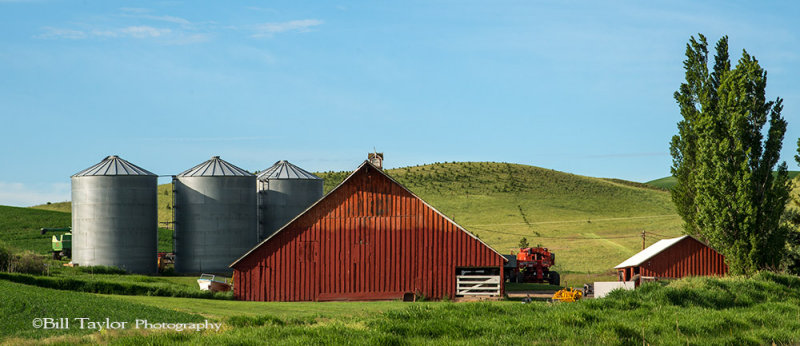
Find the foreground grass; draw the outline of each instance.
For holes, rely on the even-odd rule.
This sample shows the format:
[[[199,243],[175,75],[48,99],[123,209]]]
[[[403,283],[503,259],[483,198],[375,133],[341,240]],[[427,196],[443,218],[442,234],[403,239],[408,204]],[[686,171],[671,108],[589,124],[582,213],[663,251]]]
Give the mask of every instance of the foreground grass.
[[[78,321],[71,320],[69,329],[38,329],[33,327],[32,321],[36,318],[89,318],[93,321],[106,320],[132,322],[138,319],[147,319],[151,322],[200,322],[204,320],[201,316],[130,302],[125,302],[95,295],[83,293],[59,291],[3,281],[0,281],[0,295],[2,299],[0,306],[0,341],[11,337],[30,338],[41,338],[67,334],[88,334],[96,331],[88,329],[80,329]]]
[[[159,297],[147,296],[112,296],[107,297],[123,301],[130,302],[206,316],[212,318],[219,319],[237,316],[244,316],[255,317],[267,314],[283,319],[316,319],[325,320],[358,317],[364,318],[370,315],[380,314],[392,310],[402,309],[407,307],[411,304],[397,301],[359,302],[257,302],[222,300],[206,300],[187,298]],[[439,303],[414,303],[422,305],[435,305]]]
[[[229,328],[219,333],[172,332],[148,334],[102,336],[98,339],[74,338],[70,342],[82,343],[103,342],[126,345],[186,343],[193,344],[368,344],[392,345],[413,344],[482,344],[486,345],[528,343],[553,344],[624,344],[708,345],[723,344],[747,345],[770,344],[795,344],[800,342],[800,277],[761,273],[752,278],[692,278],[676,281],[668,285],[649,283],[634,291],[616,291],[605,299],[583,300],[576,303],[541,303],[521,304],[517,302],[439,303],[386,303],[386,311],[363,314],[321,314],[313,318],[313,308],[326,306],[312,303],[297,311],[286,314],[284,309],[297,303],[250,303],[249,314],[231,315],[223,319]],[[357,311],[370,304],[359,303],[339,303],[346,309]],[[168,304],[183,305],[182,300],[170,299]],[[234,302],[219,302],[234,308]]]

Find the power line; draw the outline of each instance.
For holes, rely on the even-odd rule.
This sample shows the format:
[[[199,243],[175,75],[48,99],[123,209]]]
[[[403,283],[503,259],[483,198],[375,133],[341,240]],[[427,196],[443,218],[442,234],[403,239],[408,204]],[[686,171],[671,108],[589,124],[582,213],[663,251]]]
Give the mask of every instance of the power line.
[[[495,233],[518,236],[528,237],[532,237],[532,239],[543,239],[566,240],[578,241],[579,240],[597,240],[620,239],[640,238],[642,236],[640,234],[632,235],[625,235],[602,237],[590,237],[568,236],[559,237],[557,236],[538,236],[531,234],[527,234],[511,232],[507,232],[494,230],[483,228],[475,227],[471,228],[486,232]],[[668,236],[661,235],[650,232],[645,231],[646,234],[655,236],[661,238],[668,238]]]
[[[657,237],[666,238],[670,237],[668,236],[666,236],[650,232],[646,232],[649,234]]]
[[[569,236],[565,237],[543,236],[537,236],[530,234],[523,234],[521,233],[507,232],[487,229],[483,228],[473,227],[471,228],[487,232],[504,234],[509,235],[521,236],[528,237],[532,237],[535,239],[549,239],[572,240],[595,240],[614,239],[637,238],[641,235],[622,236],[600,237],[593,237],[595,238],[587,237],[583,237]]]
[[[636,219],[649,219],[664,218],[679,217],[675,214],[670,214],[668,215],[655,215],[647,216],[625,217],[612,218],[592,219],[573,220],[555,221],[545,221],[525,223],[506,223],[484,224],[463,224],[466,226],[510,226],[517,225],[540,224],[547,224],[570,223],[584,223],[588,221],[594,222],[607,221],[627,220]]]

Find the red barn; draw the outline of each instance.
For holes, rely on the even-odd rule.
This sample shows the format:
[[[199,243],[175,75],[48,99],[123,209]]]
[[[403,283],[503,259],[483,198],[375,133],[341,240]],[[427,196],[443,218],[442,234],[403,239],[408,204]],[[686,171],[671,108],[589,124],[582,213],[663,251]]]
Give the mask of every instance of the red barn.
[[[366,160],[338,186],[304,212],[231,264],[234,271],[234,294],[237,299],[260,301],[308,301],[402,299],[414,295],[435,299],[468,295],[501,295],[503,291],[503,267],[505,260],[499,253],[428,204]]]
[[[701,276],[714,275],[721,276],[727,274],[728,268],[724,260],[724,256],[705,244],[690,236],[686,235],[681,237],[661,240],[633,256],[615,267],[618,272],[620,281],[632,281],[637,274],[642,278],[679,278],[687,276]]]

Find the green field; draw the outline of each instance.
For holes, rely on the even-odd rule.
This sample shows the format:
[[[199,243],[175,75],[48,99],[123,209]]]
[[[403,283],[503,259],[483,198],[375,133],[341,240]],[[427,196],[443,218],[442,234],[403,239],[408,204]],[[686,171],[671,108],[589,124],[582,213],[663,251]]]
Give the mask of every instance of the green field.
[[[90,294],[77,292],[61,291],[19,284],[0,280],[0,294],[3,298],[3,302],[0,306],[0,340],[16,337],[25,338],[42,338],[65,334],[87,334],[97,332],[96,330],[84,329],[79,328],[80,321],[72,321],[70,329],[33,329],[32,322],[34,318],[88,318],[92,321],[99,321],[108,318],[114,321],[123,321],[132,322],[136,319],[147,319],[151,321],[186,322],[199,322],[205,319],[198,315],[175,311],[169,308],[162,308]],[[13,344],[17,343],[6,340],[7,344]]]
[[[671,189],[677,182],[676,178],[672,176],[667,176],[669,177],[666,177],[650,181],[649,181],[645,184],[647,184],[661,188],[667,189]]]
[[[91,296],[74,293],[66,294],[58,301],[59,293],[34,287],[30,288],[0,282],[0,290],[7,289],[16,301],[24,299],[26,303],[3,307],[7,325],[15,326],[1,335],[44,337],[29,325],[42,309],[55,305],[53,316],[110,316],[115,319],[142,318],[131,311],[146,315],[149,320],[192,321],[207,319],[225,324],[220,331],[146,332],[131,330],[121,333],[99,333],[84,335],[79,331],[69,331],[72,335],[42,340],[48,342],[71,343],[103,343],[131,345],[188,343],[193,344],[358,344],[403,345],[430,344],[485,345],[529,343],[558,344],[653,344],[684,345],[734,344],[738,345],[797,344],[800,340],[800,277],[760,273],[753,277],[705,278],[688,278],[668,283],[648,283],[634,291],[618,291],[603,299],[587,299],[574,303],[562,303],[505,301],[460,303],[443,302],[277,303],[200,300],[195,299],[130,296]],[[72,311],[62,308],[73,304],[83,306]],[[10,343],[20,343],[23,339],[6,340]]]
[[[38,253],[46,253],[51,251],[51,239],[54,234],[48,234],[42,235],[39,228],[48,227],[54,227],[59,228],[71,226],[71,214],[62,212],[13,207],[4,206],[0,206],[0,241],[22,250],[31,250]]]
[[[662,178],[646,182],[646,184],[660,188],[667,189],[671,189],[677,182],[676,178],[672,176]],[[795,179],[799,174],[800,176],[800,171],[789,171],[788,174],[789,179]]]

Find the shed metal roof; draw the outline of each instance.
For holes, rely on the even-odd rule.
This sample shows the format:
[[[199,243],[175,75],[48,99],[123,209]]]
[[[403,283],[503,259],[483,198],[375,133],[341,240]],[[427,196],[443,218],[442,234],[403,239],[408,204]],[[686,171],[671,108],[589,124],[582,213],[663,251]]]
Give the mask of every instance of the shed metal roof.
[[[321,178],[297,166],[292,164],[285,160],[281,160],[262,172],[258,176],[258,180],[288,179],[320,180]]]
[[[626,260],[615,267],[615,269],[638,266],[658,254],[677,243],[690,236],[685,234],[684,236],[670,239],[662,239],[631,257]]]
[[[249,172],[234,165],[233,165],[228,162],[223,160],[218,156],[214,156],[209,160],[204,162],[194,167],[179,174],[178,176],[187,177],[199,177],[222,176],[254,176]]]
[[[73,175],[72,177],[91,176],[156,176],[156,174],[152,173],[121,158],[116,155],[108,156],[98,163]]]

